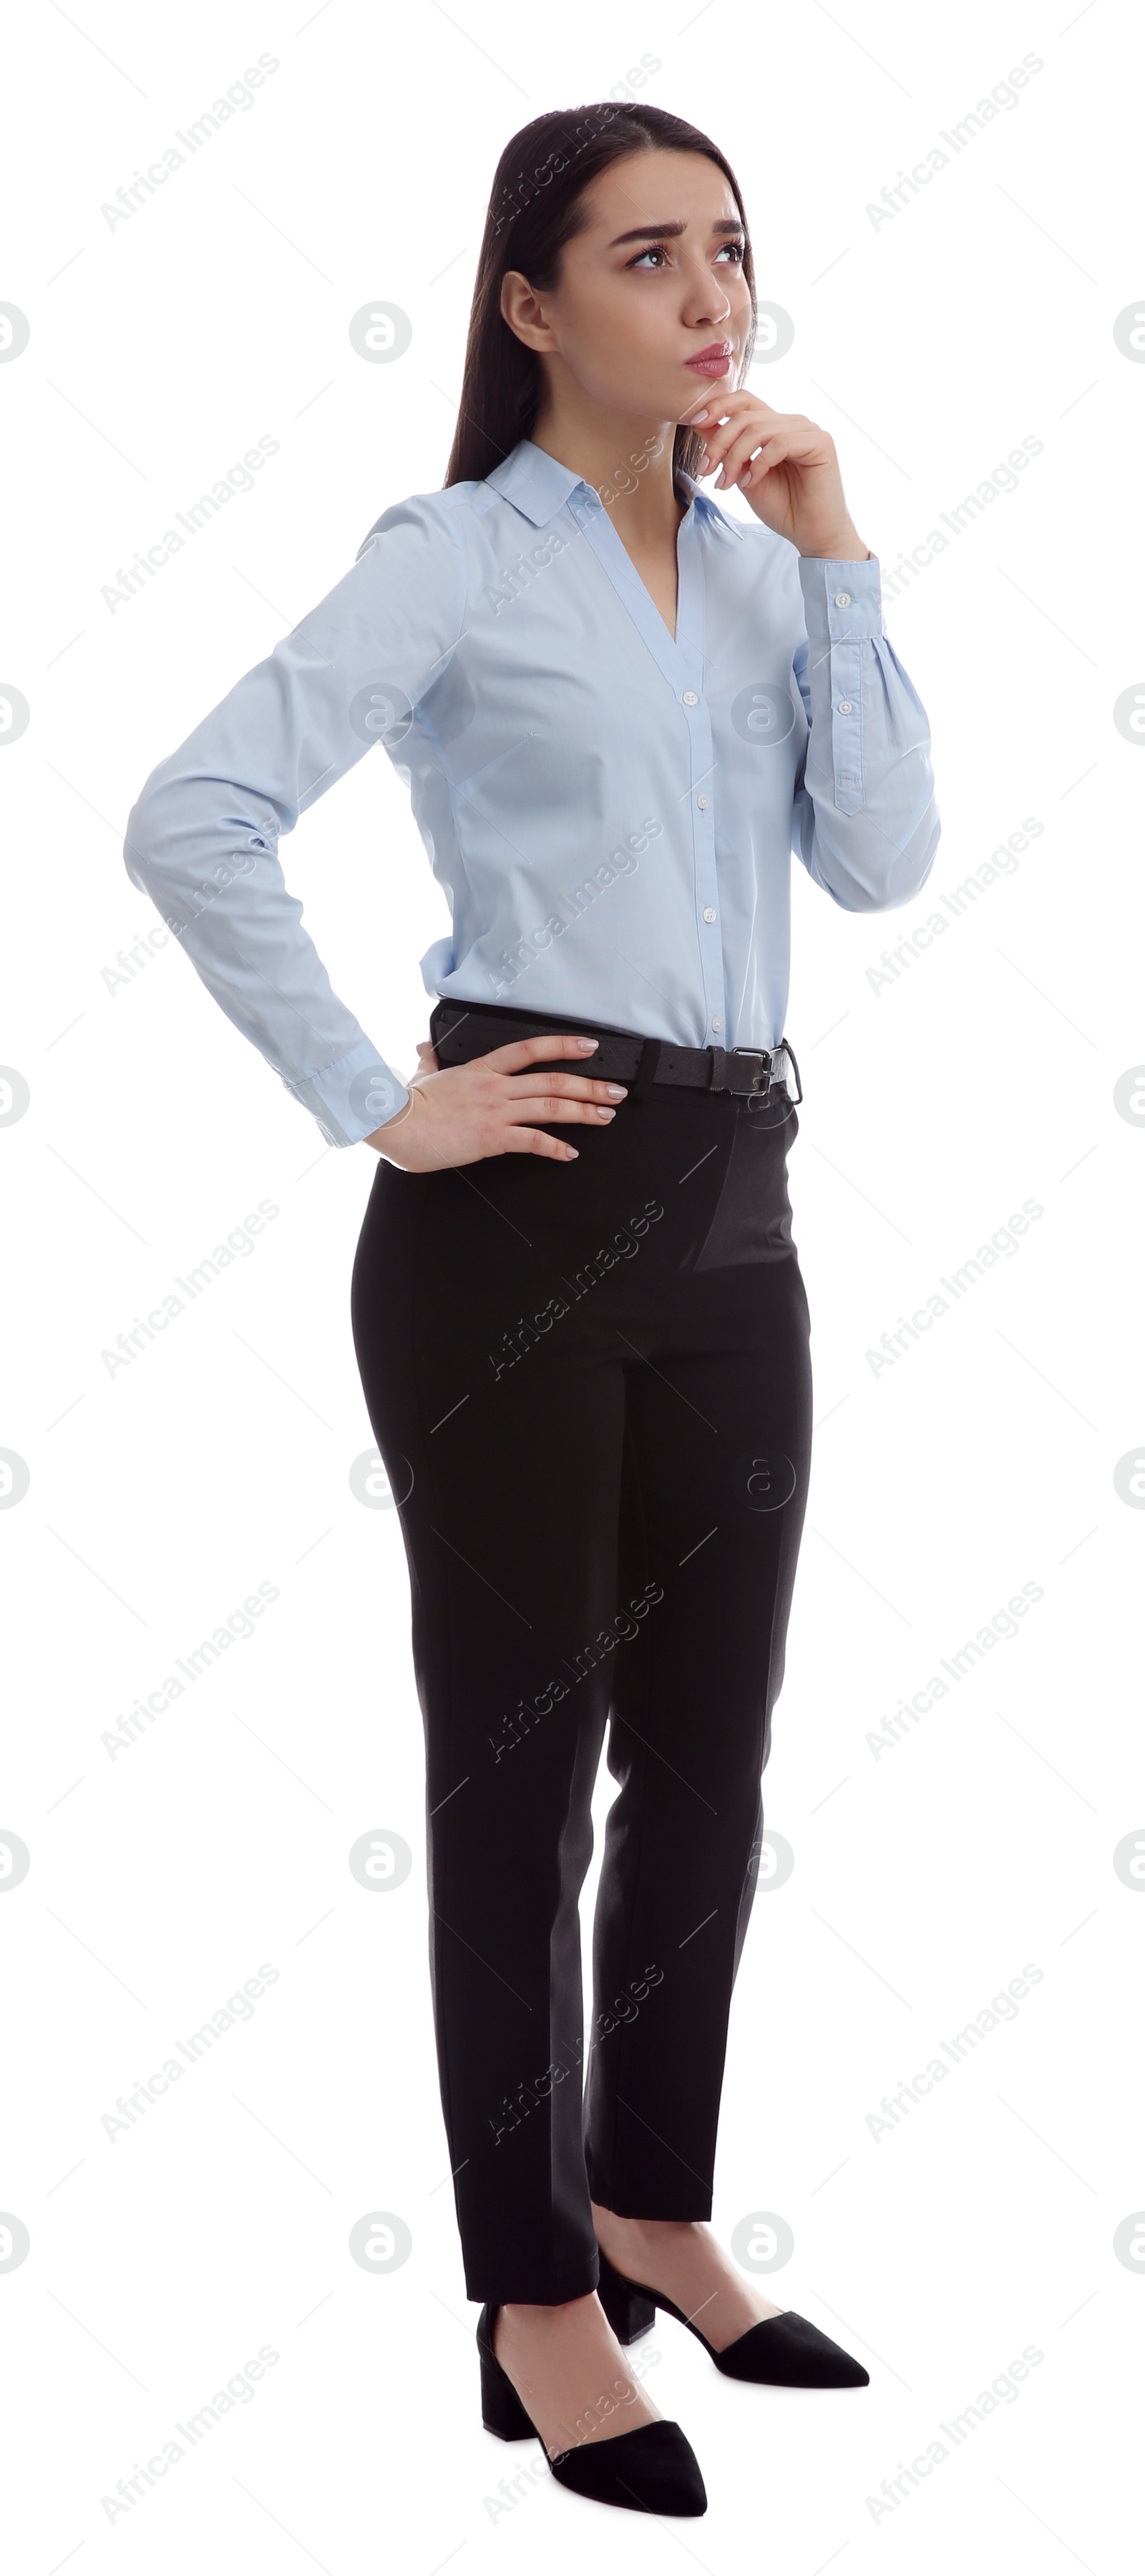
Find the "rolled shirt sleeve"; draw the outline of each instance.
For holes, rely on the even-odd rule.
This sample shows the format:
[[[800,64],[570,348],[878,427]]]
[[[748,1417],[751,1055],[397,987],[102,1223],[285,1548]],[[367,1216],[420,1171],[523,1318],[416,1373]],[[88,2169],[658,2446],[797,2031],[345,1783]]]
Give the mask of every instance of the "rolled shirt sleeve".
[[[445,669],[465,624],[466,556],[447,519],[414,496],[383,513],[346,575],[148,777],[128,818],[123,857],[130,881],[150,896],[216,1002],[316,1119],[327,1142],[341,1147],[361,1140],[404,1106],[409,1090],[335,992],[303,921],[301,902],[288,892],[278,855],[279,838],[379,741],[393,753],[422,694]]]
[[[921,889],[933,865],[941,830],[930,757],[930,734],[925,710],[883,627],[879,560],[874,554],[862,562],[798,557],[807,639],[796,651],[794,670],[810,728],[802,772],[795,784],[792,848],[812,878],[846,910],[867,911],[902,905]]]

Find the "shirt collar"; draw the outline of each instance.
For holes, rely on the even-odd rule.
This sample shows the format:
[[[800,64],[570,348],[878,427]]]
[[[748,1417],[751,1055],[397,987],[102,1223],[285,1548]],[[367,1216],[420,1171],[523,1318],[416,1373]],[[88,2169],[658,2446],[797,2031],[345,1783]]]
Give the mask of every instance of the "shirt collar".
[[[679,469],[677,479],[689,492],[701,516],[706,517],[714,526],[717,533],[728,532],[741,542],[744,532],[742,524],[733,519],[713,498],[703,491],[696,479]]]
[[[581,476],[529,440],[524,438],[486,479],[488,484],[539,528],[552,520],[576,492],[591,489]],[[717,533],[732,532],[738,540],[743,537],[742,527],[702,490],[696,479],[682,472],[677,476],[696,506],[698,516],[709,521]]]

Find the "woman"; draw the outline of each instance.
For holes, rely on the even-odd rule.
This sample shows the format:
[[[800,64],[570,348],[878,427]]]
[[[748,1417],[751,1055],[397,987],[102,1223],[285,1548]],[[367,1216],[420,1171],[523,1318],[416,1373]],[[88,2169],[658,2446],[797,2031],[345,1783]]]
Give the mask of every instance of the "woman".
[[[149,779],[128,823],[127,873],[154,897],[213,994],[338,1147],[364,1141],[379,1155],[353,1270],[352,1327],[369,1414],[404,1524],[426,1745],[432,1981],[442,2097],[469,2296],[485,2303],[479,2325],[484,2423],[509,2440],[537,2431],[562,2484],[632,2510],[702,2513],[706,2499],[694,2452],[627,2373],[623,2351],[662,2307],[692,2326],[727,2376],[798,2386],[865,2384],[863,2367],[741,2275],[707,2229],[730,1998],[754,1892],[772,1708],[778,1691],[809,1468],[808,1314],[786,1188],[799,1075],[786,1045],[790,852],[845,910],[900,905],[926,882],[939,836],[925,713],[881,626],[879,568],[849,518],[832,439],[802,415],[779,415],[744,387],[756,316],[750,247],[739,188],[721,152],[689,123],[648,106],[606,105],[536,118],[501,155],[482,246],[456,437],[445,486],[386,509],[342,581]],[[396,761],[452,914],[452,932],[423,959],[432,1034],[407,1085],[333,993],[278,868],[277,838],[378,739]],[[590,1802],[606,1723],[614,1779],[594,1932],[595,2009],[584,2051],[578,1897],[592,1848]],[[715,470],[755,516],[731,519],[697,482]]]

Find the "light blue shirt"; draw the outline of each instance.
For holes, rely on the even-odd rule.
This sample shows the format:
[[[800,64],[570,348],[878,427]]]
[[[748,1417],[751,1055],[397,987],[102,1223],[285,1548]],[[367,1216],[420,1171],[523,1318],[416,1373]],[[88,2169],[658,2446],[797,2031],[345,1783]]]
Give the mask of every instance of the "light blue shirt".
[[[427,993],[609,1023],[680,1044],[773,1047],[783,1035],[789,980],[791,854],[841,907],[858,913],[901,905],[917,894],[931,870],[940,832],[925,710],[883,627],[879,562],[807,558],[760,522],[734,520],[695,484],[678,533],[678,608],[674,640],[594,489],[527,439],[486,479],[411,497],[383,511],[344,577],[149,776],[128,820],[124,854],[129,879],[150,895],[215,999],[337,1146],[359,1142],[406,1102],[407,1086],[332,987],[278,861],[279,838],[380,740],[404,783],[453,927],[420,961]]]

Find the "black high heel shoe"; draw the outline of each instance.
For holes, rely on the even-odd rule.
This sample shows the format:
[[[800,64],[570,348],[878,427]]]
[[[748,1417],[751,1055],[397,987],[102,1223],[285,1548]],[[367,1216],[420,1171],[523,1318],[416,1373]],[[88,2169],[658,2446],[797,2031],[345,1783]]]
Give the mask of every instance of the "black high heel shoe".
[[[579,2443],[547,2461],[555,2478],[568,2489],[591,2500],[654,2514],[697,2517],[707,2510],[707,2497],[698,2461],[681,2427],[673,2421],[657,2420],[603,2441]],[[482,2418],[486,2430],[508,2441],[540,2436],[493,2348],[493,2328],[499,2305],[486,2302],[475,2330],[480,2358]]]
[[[682,2323],[700,2340],[718,2369],[731,2378],[758,2384],[814,2388],[869,2385],[869,2372],[856,2360],[795,2310],[756,2323],[723,2350],[717,2351],[695,2323],[664,2294],[619,2273],[601,2247],[598,2295],[608,2321],[621,2344],[630,2344],[653,2325],[657,2306]]]

